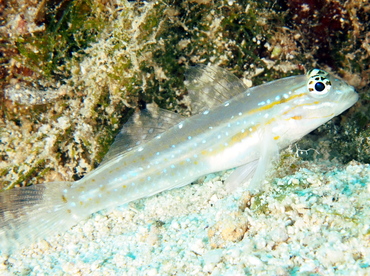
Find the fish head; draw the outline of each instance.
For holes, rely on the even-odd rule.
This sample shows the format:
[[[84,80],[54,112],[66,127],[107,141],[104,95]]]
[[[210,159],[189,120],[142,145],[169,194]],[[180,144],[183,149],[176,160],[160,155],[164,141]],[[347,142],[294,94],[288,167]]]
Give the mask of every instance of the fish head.
[[[358,99],[358,95],[353,87],[342,80],[337,78],[323,70],[319,69],[312,69],[304,76],[300,76],[301,83],[296,88],[288,101],[290,102],[289,106],[283,115],[284,119],[288,120],[291,119],[295,120],[295,126],[305,130],[306,133],[314,129],[323,124],[332,118],[340,114],[354,104]]]
[[[358,98],[358,95],[355,90],[354,87],[348,84],[344,81],[338,78],[337,78],[323,70],[317,69],[311,69],[307,74],[307,96],[313,100],[317,108],[317,112],[313,112],[324,116],[328,116],[332,115],[332,117],[337,116],[357,102]]]
[[[309,71],[306,75],[295,76],[288,80],[290,87],[290,95],[286,94],[286,100],[284,109],[281,117],[284,122],[284,128],[281,132],[285,138],[285,144],[297,140],[344,111],[356,103],[358,99],[358,95],[353,87],[342,80],[337,78],[323,70],[318,69],[314,69]]]

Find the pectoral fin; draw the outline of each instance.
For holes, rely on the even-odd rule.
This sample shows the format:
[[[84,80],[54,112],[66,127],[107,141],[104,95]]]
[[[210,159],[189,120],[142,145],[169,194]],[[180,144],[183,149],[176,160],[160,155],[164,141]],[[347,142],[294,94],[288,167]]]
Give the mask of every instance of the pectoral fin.
[[[237,168],[229,177],[226,182],[226,188],[230,191],[235,190],[238,186],[243,185],[250,179],[251,179],[247,189],[254,192],[260,190],[265,179],[267,173],[272,169],[274,160],[277,160],[279,155],[278,146],[276,142],[273,138],[272,131],[268,128],[261,132],[261,140],[259,144],[260,150],[259,148],[260,155],[259,159],[248,163]]]
[[[240,186],[241,186],[246,183],[252,178],[257,168],[258,162],[258,160],[256,160],[236,168],[227,179],[225,182],[225,184],[227,191],[231,192],[235,190]]]

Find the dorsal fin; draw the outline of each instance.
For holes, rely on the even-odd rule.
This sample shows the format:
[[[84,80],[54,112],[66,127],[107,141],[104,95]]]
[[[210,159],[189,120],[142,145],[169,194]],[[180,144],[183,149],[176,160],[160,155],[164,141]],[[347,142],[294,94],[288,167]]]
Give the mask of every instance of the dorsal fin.
[[[155,107],[150,108],[148,105],[148,109],[142,110],[134,113],[134,114],[124,125],[119,133],[116,137],[114,142],[105,156],[101,164],[105,163],[119,155],[129,151],[135,147],[145,143],[185,119],[184,117],[176,113]]]
[[[194,115],[213,108],[229,100],[233,97],[247,90],[248,88],[240,79],[225,69],[215,66],[198,65],[187,70],[185,84],[188,90],[191,103],[192,114]]]

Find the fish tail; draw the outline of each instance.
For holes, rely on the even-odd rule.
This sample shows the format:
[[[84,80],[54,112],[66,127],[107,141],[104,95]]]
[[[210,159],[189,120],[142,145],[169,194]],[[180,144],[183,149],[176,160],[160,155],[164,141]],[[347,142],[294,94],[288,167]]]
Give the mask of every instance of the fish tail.
[[[16,249],[26,246],[36,241],[49,236],[54,233],[66,230],[78,222],[74,216],[68,208],[68,204],[63,196],[63,189],[70,187],[71,182],[51,182],[53,183],[42,184],[8,190],[0,193],[0,250],[3,253],[11,253]]]

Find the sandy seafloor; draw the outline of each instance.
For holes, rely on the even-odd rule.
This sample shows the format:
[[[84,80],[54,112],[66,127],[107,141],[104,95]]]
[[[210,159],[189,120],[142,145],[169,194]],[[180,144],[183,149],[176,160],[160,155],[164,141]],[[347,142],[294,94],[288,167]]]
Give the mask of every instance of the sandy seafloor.
[[[306,162],[299,163],[299,169],[291,175],[272,179],[265,186],[265,191],[256,196],[252,196],[242,187],[231,193],[227,192],[222,182],[229,174],[213,174],[206,177],[203,183],[190,185],[131,203],[113,210],[96,213],[67,232],[37,243],[26,249],[1,258],[0,275],[370,275],[370,166],[354,162],[341,166],[326,161]]]

